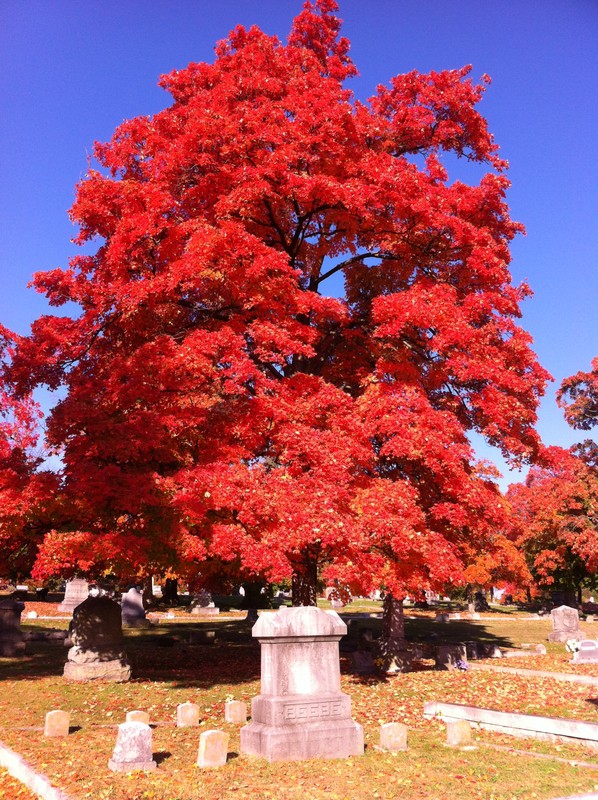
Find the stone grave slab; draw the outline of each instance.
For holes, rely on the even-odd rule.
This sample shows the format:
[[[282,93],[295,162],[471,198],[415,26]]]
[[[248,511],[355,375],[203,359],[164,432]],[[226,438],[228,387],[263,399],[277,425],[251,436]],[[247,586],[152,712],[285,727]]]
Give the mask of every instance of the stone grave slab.
[[[177,705],[177,727],[187,727],[196,726],[199,724],[200,710],[198,705],[190,702]]]
[[[242,701],[227,701],[224,706],[225,710],[225,721],[230,723],[239,724],[247,724],[247,704]]]
[[[143,593],[135,587],[131,587],[122,597],[121,602],[121,613],[122,625],[125,627],[146,627],[150,624],[146,617],[146,614],[143,602]]]

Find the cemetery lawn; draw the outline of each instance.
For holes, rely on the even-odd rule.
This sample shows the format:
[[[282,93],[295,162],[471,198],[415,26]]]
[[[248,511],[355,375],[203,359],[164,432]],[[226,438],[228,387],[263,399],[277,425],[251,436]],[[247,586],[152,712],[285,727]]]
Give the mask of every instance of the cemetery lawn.
[[[423,720],[423,702],[435,700],[598,722],[598,687],[560,683],[553,679],[479,671],[436,672],[424,661],[416,672],[388,677],[362,677],[350,674],[350,656],[342,653],[342,690],[352,697],[354,719],[365,727],[366,755],[343,760],[273,763],[239,754],[239,726],[224,723],[223,703],[229,698],[249,702],[259,691],[259,648],[251,639],[249,626],[237,618],[205,622],[178,616],[153,628],[127,632],[127,647],[134,677],[130,683],[67,683],[61,676],[67,652],[62,643],[30,641],[28,655],[20,659],[0,659],[0,739],[76,800],[211,800],[215,798],[367,800],[378,797],[387,800],[540,800],[598,790],[598,752],[572,745],[558,745],[475,731],[476,750],[462,751],[445,748],[445,726],[438,720]],[[429,617],[407,620],[407,635],[426,639],[434,633],[444,641],[480,638],[508,648],[546,640],[550,622],[498,616],[490,620],[435,623]],[[149,712],[153,728],[153,751],[159,767],[154,773],[123,775],[110,772],[106,766],[116,740],[116,727],[133,708]],[[218,728],[230,733],[229,762],[222,769],[202,770],[195,766],[200,731]],[[563,645],[548,645],[547,656],[484,662],[546,670],[545,661],[564,671],[583,671],[572,665]],[[379,724],[395,721],[409,725],[409,751],[396,754],[377,752]],[[43,739],[45,712],[59,708],[71,714],[71,733],[67,739]],[[188,701],[197,703],[201,711],[200,728],[175,728],[176,705]],[[190,629],[216,629],[218,638],[214,645],[188,645]],[[0,799],[30,800],[30,793],[13,791],[0,772]],[[25,631],[58,626],[55,621],[35,620],[23,625]],[[356,627],[372,625],[371,619],[365,616]]]

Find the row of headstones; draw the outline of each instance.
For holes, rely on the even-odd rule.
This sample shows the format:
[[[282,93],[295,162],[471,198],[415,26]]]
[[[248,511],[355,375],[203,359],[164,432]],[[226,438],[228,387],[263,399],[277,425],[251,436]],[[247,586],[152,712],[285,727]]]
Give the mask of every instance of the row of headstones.
[[[149,715],[141,710],[127,713],[127,721],[119,725],[116,744],[108,764],[110,770],[120,772],[149,771],[154,770],[157,765],[153,758],[152,739],[152,730],[149,724]],[[224,766],[227,761],[229,736],[225,731],[209,730],[200,734],[197,764],[200,768],[211,768]],[[382,724],[379,731],[379,743],[374,749],[387,752],[398,752],[407,750],[408,726],[397,722]],[[464,720],[446,721],[447,745],[453,747],[467,747],[471,745],[471,723]],[[48,737],[66,737],[69,731],[69,716],[67,712],[57,710],[47,713],[44,734]],[[198,724],[199,708],[190,702],[179,706],[177,710],[177,726],[184,727]],[[236,702],[239,711],[242,712],[241,706],[245,707],[245,719],[241,719],[242,713],[234,712],[228,722],[246,722],[246,707],[244,703]]]
[[[133,627],[142,626],[148,624],[143,599],[143,593],[136,587],[132,587],[121,597],[122,621],[123,625]],[[90,593],[89,583],[83,579],[75,578],[67,582],[63,602],[58,606],[58,610],[67,613],[72,613],[78,605],[86,600]],[[212,600],[211,594],[202,590],[194,599],[191,605],[191,612],[195,614],[215,615],[219,613]]]

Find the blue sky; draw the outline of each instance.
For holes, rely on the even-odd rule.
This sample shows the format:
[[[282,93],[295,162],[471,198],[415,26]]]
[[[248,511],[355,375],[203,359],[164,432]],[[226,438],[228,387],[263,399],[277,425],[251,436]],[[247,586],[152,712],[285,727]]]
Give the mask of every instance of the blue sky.
[[[528,233],[512,244],[514,281],[528,280],[535,294],[523,308],[523,326],[532,333],[540,362],[556,377],[540,410],[539,430],[546,443],[567,446],[584,437],[566,426],[553,398],[561,379],[589,366],[591,358],[598,354],[598,99],[598,2],[592,0],[362,0],[341,0],[339,10],[360,76],[350,84],[359,99],[366,99],[378,84],[401,72],[449,69],[472,63],[474,78],[487,73],[494,79],[480,107],[510,167],[512,216],[525,224]],[[94,140],[106,141],[125,118],[155,113],[169,104],[169,95],[155,85],[160,74],[186,66],[191,61],[212,61],[214,44],[237,24],[256,25],[284,39],[301,4],[293,0],[118,0],[2,0],[0,7],[0,301],[0,322],[23,334],[33,319],[46,310],[44,299],[25,287],[33,272],[63,266],[76,249],[69,241],[75,232],[66,213],[73,200],[75,184],[85,173]]]

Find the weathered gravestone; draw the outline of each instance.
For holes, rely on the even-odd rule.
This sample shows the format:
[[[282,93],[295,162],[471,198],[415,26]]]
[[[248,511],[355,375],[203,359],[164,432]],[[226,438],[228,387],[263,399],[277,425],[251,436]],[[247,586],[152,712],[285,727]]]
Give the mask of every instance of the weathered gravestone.
[[[108,764],[110,770],[119,772],[150,771],[156,769],[156,762],[153,758],[152,749],[152,731],[149,725],[142,722],[127,722],[119,724],[117,740],[112,756]]]
[[[5,597],[0,599],[0,656],[5,657],[13,657],[24,653],[26,647],[23,634],[20,626],[21,618],[21,614],[24,608],[24,604],[10,597]]]
[[[230,723],[241,724],[245,724],[247,721],[247,704],[242,701],[227,701],[224,706],[225,712],[225,721]]]
[[[339,640],[346,632],[346,626],[336,612],[310,607],[284,607],[275,613],[262,614],[251,632],[261,643],[261,694],[252,701],[252,721],[241,729],[241,753],[266,757],[269,761],[298,760],[313,758],[341,758],[364,753],[363,728],[351,719],[351,699],[340,691]]]
[[[60,612],[72,613],[77,606],[88,598],[89,592],[89,586],[86,580],[78,578],[73,578],[67,582],[63,602],[57,607]]]
[[[200,737],[197,765],[202,768],[214,768],[224,766],[227,760],[227,756],[229,736],[227,733],[216,730],[203,731]]]
[[[465,720],[446,721],[447,745],[451,747],[470,747],[472,743],[471,732],[471,723]]]
[[[578,645],[578,649],[574,654],[573,659],[573,663],[598,663],[598,641],[592,640],[581,640]]]
[[[177,727],[190,727],[199,725],[200,710],[198,705],[190,702],[188,702],[177,705]]]
[[[136,587],[132,587],[122,596],[121,603],[121,615],[123,627],[146,627],[150,624],[146,618],[146,614],[143,602],[143,593]]]
[[[396,722],[381,725],[380,730],[380,743],[374,749],[391,752],[398,752],[407,750],[407,743],[408,729],[406,725]]]
[[[579,614],[577,609],[564,605],[552,610],[551,615],[553,627],[553,631],[548,635],[548,640],[552,642],[565,642],[569,639],[575,638],[579,638]]]
[[[191,612],[193,615],[204,616],[214,616],[220,614],[220,609],[214,605],[211,593],[210,593],[203,589],[194,599],[191,605]]]
[[[47,713],[45,718],[44,737],[67,737],[69,733],[70,716],[68,713],[61,710],[54,710]]]
[[[123,647],[123,642],[120,605],[106,597],[89,597],[75,609],[69,630],[72,643],[64,670],[64,678],[83,682],[98,679],[120,682],[130,680],[130,668]]]

